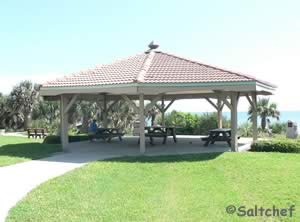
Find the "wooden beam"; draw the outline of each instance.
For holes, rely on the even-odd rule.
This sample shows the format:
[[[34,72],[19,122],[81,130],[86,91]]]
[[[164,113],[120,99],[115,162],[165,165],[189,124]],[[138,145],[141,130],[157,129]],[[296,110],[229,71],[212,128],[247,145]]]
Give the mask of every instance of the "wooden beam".
[[[241,93],[239,92],[237,92],[237,102],[239,102],[240,97]]]
[[[163,108],[161,107],[157,104],[154,105],[159,109],[161,113],[163,112]]]
[[[231,112],[231,151],[236,152],[238,151],[238,146],[237,129],[238,113],[237,111],[238,101],[237,97],[238,99],[237,93],[232,93],[231,98],[231,103],[232,107]]]
[[[64,109],[64,113],[68,113],[68,112],[72,106],[75,102],[78,97],[77,93],[76,95],[73,95],[71,99],[68,103]]]
[[[145,140],[145,125],[144,108],[144,96],[145,95],[141,94],[139,96],[139,113],[140,127],[139,131],[140,141],[140,153],[145,153],[146,149]]]
[[[231,110],[232,108],[232,106],[230,102],[229,103],[226,97],[221,98],[223,97],[220,97],[221,100],[222,98],[222,100],[227,107]]]
[[[123,99],[127,102],[128,102],[128,103],[135,111],[137,114],[139,111],[139,109],[133,101],[129,99],[130,98],[126,95],[121,95]]]
[[[221,97],[218,97],[217,104],[217,108],[218,124],[218,128],[222,128],[223,126],[222,127],[223,120],[222,111],[224,104],[220,98]]]
[[[253,138],[253,142],[257,141],[258,137],[258,133],[257,120],[257,96],[255,92],[254,92],[251,94],[253,106],[252,115],[252,124]]]
[[[224,107],[225,103],[222,101],[221,107],[221,111]]]
[[[246,94],[246,97],[249,103],[252,107],[253,109],[254,105],[253,102],[248,94],[247,96]]]
[[[61,95],[60,106],[60,126],[61,142],[63,150],[65,150],[69,143],[68,138],[68,112],[65,112],[68,102],[68,100],[66,96],[65,95]]]
[[[102,114],[103,118],[103,122],[102,120],[103,126],[105,128],[109,127],[108,126],[107,115],[107,98],[106,94],[103,94],[103,116]]]
[[[162,98],[161,105],[162,109],[161,118],[161,125],[164,126],[165,126],[165,113],[164,109],[165,105],[164,102],[164,98]]]
[[[155,107],[156,102],[162,98],[162,94],[159,94],[159,95],[152,99],[150,103],[146,105],[145,110],[146,114],[154,105]]]
[[[107,109],[107,112],[109,112],[116,103],[120,101],[119,99],[114,100],[116,101],[112,101],[114,102],[110,104]]]
[[[218,110],[218,108],[216,104],[210,100],[210,98],[205,97],[206,100],[217,110]]]
[[[164,111],[165,113],[174,102],[176,99],[172,99],[169,103],[164,109]]]

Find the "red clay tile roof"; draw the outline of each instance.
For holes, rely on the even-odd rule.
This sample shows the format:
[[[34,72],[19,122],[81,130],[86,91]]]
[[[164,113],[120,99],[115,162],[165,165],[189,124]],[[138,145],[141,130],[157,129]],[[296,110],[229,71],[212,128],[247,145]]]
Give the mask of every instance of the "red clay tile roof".
[[[226,70],[212,66],[193,61],[166,53],[157,51],[152,51],[136,55],[125,59],[119,60],[107,65],[103,65],[59,79],[45,83],[42,87],[61,87],[84,86],[90,86],[114,84],[139,83],[191,83],[226,82],[239,82],[256,81],[271,87],[275,87],[272,84],[262,81],[250,76]]]

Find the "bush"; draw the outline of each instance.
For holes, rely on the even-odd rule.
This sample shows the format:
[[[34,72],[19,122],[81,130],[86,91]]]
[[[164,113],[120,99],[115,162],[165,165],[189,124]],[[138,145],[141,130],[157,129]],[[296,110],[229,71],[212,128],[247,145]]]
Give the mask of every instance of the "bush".
[[[45,138],[43,143],[48,144],[60,144],[61,142],[61,140],[60,136],[50,135]],[[88,135],[84,134],[83,135],[79,135],[69,136],[69,142],[71,143],[73,142],[77,142],[89,140],[89,139]]]
[[[245,137],[251,137],[253,134],[252,125],[253,124],[248,121],[240,125],[238,129],[239,133],[240,136]]]
[[[171,111],[173,112],[167,114],[165,117],[165,122],[167,126],[175,126],[179,128],[175,130],[178,135],[204,135],[208,134],[209,130],[217,128],[217,113],[209,113],[201,114],[201,115],[182,112],[175,111]],[[223,117],[223,127],[225,128],[229,128],[230,126],[230,121]],[[158,119],[158,123],[162,120]]]
[[[50,135],[48,136],[44,139],[43,143],[48,144],[60,144],[61,142],[60,136]]]
[[[272,152],[291,153],[300,153],[300,142],[299,140],[285,139],[273,139],[271,140],[265,140],[256,142],[251,146],[251,150],[249,151],[258,152]]]
[[[277,122],[270,125],[271,130],[272,128],[272,133],[275,134],[282,134],[286,133],[287,123],[283,122]]]
[[[55,122],[49,123],[50,122],[44,119],[37,119],[32,121],[32,128],[42,128],[47,129],[47,132],[51,135],[52,135],[58,132],[59,126],[59,121],[57,120],[53,121]]]

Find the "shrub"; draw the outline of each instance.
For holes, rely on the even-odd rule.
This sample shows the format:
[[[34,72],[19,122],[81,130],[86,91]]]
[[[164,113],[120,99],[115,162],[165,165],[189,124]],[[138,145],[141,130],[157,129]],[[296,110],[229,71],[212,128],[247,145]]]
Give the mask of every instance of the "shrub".
[[[48,144],[59,144],[61,143],[60,136],[50,135],[48,136],[44,139],[43,143]]]
[[[170,112],[172,113],[168,113],[165,117],[165,122],[167,126],[175,126],[179,128],[177,130],[176,128],[176,133],[180,135],[204,135],[208,134],[208,131],[212,129],[217,128],[217,113],[207,113],[199,115],[200,114],[196,114],[174,111]],[[223,127],[225,128],[229,128],[230,126],[230,122],[227,118],[223,117]],[[158,119],[159,123],[160,119]]]
[[[286,131],[287,123],[283,122],[277,122],[270,125],[271,130],[272,128],[272,133],[275,134],[281,134],[286,133]]]
[[[37,119],[32,121],[32,128],[43,128],[47,129],[47,131],[50,135],[54,135],[58,131],[59,127],[59,122],[60,121],[56,120],[51,123],[50,124],[47,120],[43,119]]]
[[[61,143],[61,139],[60,136],[50,135],[45,138],[43,143],[50,144],[59,144]],[[70,143],[74,142],[77,142],[89,140],[88,135],[84,134],[80,135],[75,135],[69,136],[69,141]]]
[[[264,140],[256,142],[251,146],[251,151],[258,152],[272,152],[291,153],[300,153],[300,142],[299,140],[285,139],[274,139],[270,140]]]
[[[240,135],[240,136],[245,137],[251,137],[253,135],[252,130],[252,123],[251,123],[248,121],[240,125],[238,130]]]

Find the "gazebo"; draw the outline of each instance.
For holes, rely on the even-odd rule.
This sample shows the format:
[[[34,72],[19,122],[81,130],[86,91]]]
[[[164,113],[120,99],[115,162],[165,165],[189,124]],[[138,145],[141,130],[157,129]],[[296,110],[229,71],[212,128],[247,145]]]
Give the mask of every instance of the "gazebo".
[[[170,106],[175,100],[186,99],[205,99],[215,108],[218,114],[218,127],[222,129],[222,110],[225,105],[231,110],[231,151],[238,151],[237,124],[238,110],[237,112],[239,98],[246,97],[253,109],[253,141],[257,140],[257,114],[256,109],[257,99],[257,95],[272,95],[276,87],[272,84],[258,79],[251,76],[227,70],[184,58],[157,50],[158,45],[150,44],[148,50],[139,54],[123,59],[118,60],[108,65],[99,65],[94,68],[79,72],[62,78],[47,82],[41,86],[40,93],[45,99],[55,99],[60,100],[61,130],[61,139],[63,148],[68,147],[68,111],[77,99],[82,98],[97,98],[103,102],[104,127],[107,127],[107,111],[111,108],[107,106],[108,101],[114,101],[113,104],[121,99],[125,100],[139,115],[140,127],[139,131],[140,137],[140,153],[146,152],[145,133],[145,119],[144,115],[145,109],[144,100],[150,101],[150,107],[157,106],[162,114],[162,123],[164,126],[164,114]],[[139,100],[138,106],[132,101]],[[161,105],[156,104],[161,100]]]

